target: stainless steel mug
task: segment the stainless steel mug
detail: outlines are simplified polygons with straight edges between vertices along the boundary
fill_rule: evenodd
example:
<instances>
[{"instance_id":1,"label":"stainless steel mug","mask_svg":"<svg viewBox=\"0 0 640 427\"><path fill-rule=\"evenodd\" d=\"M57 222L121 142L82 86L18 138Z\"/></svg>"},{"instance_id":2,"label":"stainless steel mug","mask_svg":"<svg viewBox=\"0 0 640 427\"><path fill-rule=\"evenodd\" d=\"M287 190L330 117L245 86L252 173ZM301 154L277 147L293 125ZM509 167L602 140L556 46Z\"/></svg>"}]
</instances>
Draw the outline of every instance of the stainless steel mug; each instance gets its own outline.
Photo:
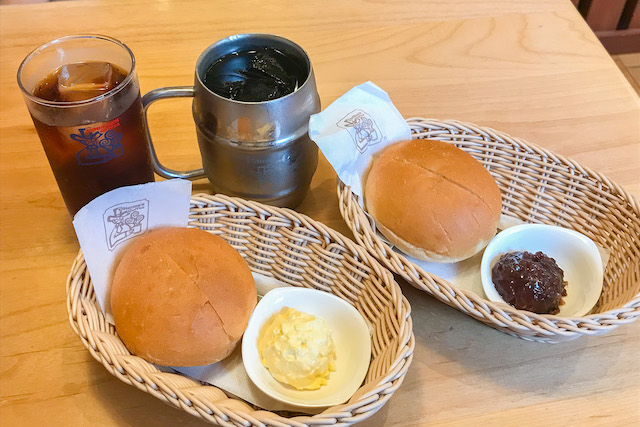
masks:
<instances>
[{"instance_id":1,"label":"stainless steel mug","mask_svg":"<svg viewBox=\"0 0 640 427\"><path fill-rule=\"evenodd\" d=\"M320 111L320 103L313 70L309 57L301 47L289 40L275 35L263 34L239 34L223 39L208 47L199 57L196 64L194 86L160 88L147 93L143 98L145 117L149 106L161 98L193 97L192 109L204 169L183 172L167 168L159 162L149 135L150 149L156 173L166 178L198 179L206 176L216 192L255 200L273 205L294 208L301 202L307 192L318 161L318 148L308 137L308 123L310 115ZM226 54L265 47L273 48L295 59L305 66L308 72L306 80L292 93L272 100L257 102L244 102L226 98L215 93L204 85L204 76L211 64Z\"/></svg>"}]
</instances>

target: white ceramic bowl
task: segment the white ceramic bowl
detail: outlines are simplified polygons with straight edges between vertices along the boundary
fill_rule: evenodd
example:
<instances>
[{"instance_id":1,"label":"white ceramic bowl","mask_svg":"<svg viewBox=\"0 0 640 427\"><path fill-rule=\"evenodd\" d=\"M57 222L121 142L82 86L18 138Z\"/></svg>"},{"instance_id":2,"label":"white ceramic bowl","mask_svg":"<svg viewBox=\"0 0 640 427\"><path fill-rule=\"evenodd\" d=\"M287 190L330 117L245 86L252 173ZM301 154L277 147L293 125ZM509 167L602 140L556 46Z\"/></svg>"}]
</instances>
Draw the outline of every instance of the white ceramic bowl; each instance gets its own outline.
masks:
<instances>
[{"instance_id":1,"label":"white ceramic bowl","mask_svg":"<svg viewBox=\"0 0 640 427\"><path fill-rule=\"evenodd\" d=\"M307 407L322 407L338 405L348 400L362 384L369 366L371 354L371 336L365 320L356 309L347 302L329 293L305 288L284 287L269 291L259 302L253 312L243 336L242 347L243 362L248 375L255 385L271 397L291 405ZM258 334L265 322L274 314L280 311L283 307L290 307L323 319L331 329L336 351L336 371L331 372L326 385L317 390L298 390L273 378L269 372L261 363L257 347Z\"/></svg>"},{"instance_id":2,"label":"white ceramic bowl","mask_svg":"<svg viewBox=\"0 0 640 427\"><path fill-rule=\"evenodd\" d=\"M527 251L533 253L539 251L556 260L557 265L564 271L564 279L567 283L567 296L563 297L565 304L560 306L558 316L569 317L578 317L583 316L591 310L598 300L602 291L603 277L603 265L601 256L594 242L584 235L575 231L559 227L539 224L526 224L508 228L500 233L489 243L484 252L481 263L481 277L484 291L488 299L492 301L505 303L498 293L491 279L491 270L503 254L514 251Z\"/></svg>"}]
</instances>

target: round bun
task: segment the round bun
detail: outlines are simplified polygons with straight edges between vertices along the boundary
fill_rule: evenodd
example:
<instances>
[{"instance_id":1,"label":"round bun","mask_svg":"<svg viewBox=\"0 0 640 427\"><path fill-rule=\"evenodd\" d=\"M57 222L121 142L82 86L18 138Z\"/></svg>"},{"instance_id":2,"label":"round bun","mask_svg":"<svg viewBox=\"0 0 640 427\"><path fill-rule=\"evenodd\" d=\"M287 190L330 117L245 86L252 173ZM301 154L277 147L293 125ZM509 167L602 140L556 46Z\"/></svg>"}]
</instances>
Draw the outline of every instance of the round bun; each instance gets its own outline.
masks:
<instances>
[{"instance_id":1,"label":"round bun","mask_svg":"<svg viewBox=\"0 0 640 427\"><path fill-rule=\"evenodd\" d=\"M412 257L432 262L456 262L471 257L483 249L496 233L501 207L500 191L495 181L486 169L473 157L449 143L430 140L411 140L392 145L383 150L373 162L365 186L365 202L368 212L375 218L377 228L395 246Z\"/></svg>"},{"instance_id":2,"label":"round bun","mask_svg":"<svg viewBox=\"0 0 640 427\"><path fill-rule=\"evenodd\" d=\"M110 301L117 333L132 353L152 363L171 366L195 366L211 364L225 358L235 347L247 326L249 318L257 302L257 292L251 272L240 254L221 238L199 229L189 228L163 228L151 231L136 239L127 247L116 269L112 285Z\"/></svg>"}]
</instances>

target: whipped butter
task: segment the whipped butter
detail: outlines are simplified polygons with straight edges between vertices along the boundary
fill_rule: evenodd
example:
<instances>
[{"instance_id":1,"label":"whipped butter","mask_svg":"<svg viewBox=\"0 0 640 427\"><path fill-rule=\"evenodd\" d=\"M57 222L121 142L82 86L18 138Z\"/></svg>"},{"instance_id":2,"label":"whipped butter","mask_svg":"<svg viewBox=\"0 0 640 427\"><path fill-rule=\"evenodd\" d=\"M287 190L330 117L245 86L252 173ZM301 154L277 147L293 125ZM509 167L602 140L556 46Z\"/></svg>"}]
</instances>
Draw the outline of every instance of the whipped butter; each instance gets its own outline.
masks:
<instances>
[{"instance_id":1,"label":"whipped butter","mask_svg":"<svg viewBox=\"0 0 640 427\"><path fill-rule=\"evenodd\" d=\"M258 351L262 363L276 380L290 385L300 390L316 390L327 383L330 372L336 369L336 356L334 343L331 334L331 330L325 321L312 315L285 306L281 311L273 315L262 327L258 339Z\"/></svg>"}]
</instances>

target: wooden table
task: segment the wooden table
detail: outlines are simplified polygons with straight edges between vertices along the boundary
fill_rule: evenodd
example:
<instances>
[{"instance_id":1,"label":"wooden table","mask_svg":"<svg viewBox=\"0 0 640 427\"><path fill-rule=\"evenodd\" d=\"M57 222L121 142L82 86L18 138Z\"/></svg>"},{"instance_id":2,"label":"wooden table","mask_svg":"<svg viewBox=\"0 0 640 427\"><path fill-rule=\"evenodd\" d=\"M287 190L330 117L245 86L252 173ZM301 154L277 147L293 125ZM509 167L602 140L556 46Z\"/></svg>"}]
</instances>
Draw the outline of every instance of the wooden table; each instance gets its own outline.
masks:
<instances>
[{"instance_id":1,"label":"wooden table","mask_svg":"<svg viewBox=\"0 0 640 427\"><path fill-rule=\"evenodd\" d=\"M0 424L5 425L199 425L198 420L118 381L93 360L68 325L63 284L79 245L17 85L15 72L24 55L45 41L71 33L104 33L125 41L136 54L142 92L162 86L191 84L197 55L212 42L237 32L271 32L287 37L303 45L312 59L324 107L355 85L370 79L387 91L404 117L452 118L494 127L569 157L604 174L640 198L640 101L569 0L350 1L302 2L293 5L284 1L215 2L147 0L134 5L123 0L99 2L77 1L0 7L1 185L1 395ZM640 422L640 321L603 336L581 338L571 343L552 345L530 343L496 332L405 284L401 285L412 305L416 344L413 363L401 388L377 414L363 424L369 426L448 424L618 424ZM188 99L154 105L150 123L162 160L176 168L197 167L199 158ZM299 210L349 236L349 232L338 213L334 171L322 158L310 192ZM210 191L205 180L195 183L193 191Z\"/></svg>"}]
</instances>

